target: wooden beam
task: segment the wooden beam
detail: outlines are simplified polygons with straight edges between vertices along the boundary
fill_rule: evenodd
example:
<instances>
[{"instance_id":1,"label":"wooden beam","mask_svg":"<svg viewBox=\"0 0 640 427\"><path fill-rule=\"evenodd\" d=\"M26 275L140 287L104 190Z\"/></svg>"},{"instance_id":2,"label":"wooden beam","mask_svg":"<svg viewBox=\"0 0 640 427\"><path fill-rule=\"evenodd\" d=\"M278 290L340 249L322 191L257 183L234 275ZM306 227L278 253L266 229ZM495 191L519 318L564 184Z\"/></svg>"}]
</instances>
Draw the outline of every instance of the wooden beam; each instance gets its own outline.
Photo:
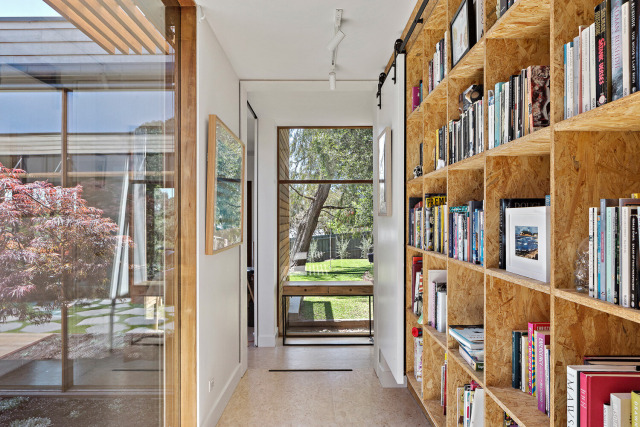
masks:
<instances>
[{"instance_id":1,"label":"wooden beam","mask_svg":"<svg viewBox=\"0 0 640 427\"><path fill-rule=\"evenodd\" d=\"M179 99L179 149L177 163L179 167L178 199L179 209L179 247L180 319L179 323L180 341L180 426L197 426L197 263L197 247L195 243L197 239L197 115L196 40L197 19L195 7L182 8L177 41L179 47L178 51Z\"/></svg>"},{"instance_id":2,"label":"wooden beam","mask_svg":"<svg viewBox=\"0 0 640 427\"><path fill-rule=\"evenodd\" d=\"M137 23L139 27L156 45L163 53L168 54L172 51L170 44L167 40L164 30L159 30L142 12L133 2L132 0L116 0L127 14Z\"/></svg>"},{"instance_id":3,"label":"wooden beam","mask_svg":"<svg viewBox=\"0 0 640 427\"><path fill-rule=\"evenodd\" d=\"M44 0L46 4L52 8L68 21L85 34L108 53L111 54L115 54L116 50L115 45L100 33L93 28L88 22L68 6L56 0Z\"/></svg>"},{"instance_id":4,"label":"wooden beam","mask_svg":"<svg viewBox=\"0 0 640 427\"><path fill-rule=\"evenodd\" d=\"M135 53L139 55L143 54L142 43L135 38L131 33L132 32L119 21L116 17L116 11L121 10L119 7L114 8L105 6L97 0L82 0L85 7L89 8L98 19L115 35L124 41L128 47L132 49Z\"/></svg>"},{"instance_id":5,"label":"wooden beam","mask_svg":"<svg viewBox=\"0 0 640 427\"><path fill-rule=\"evenodd\" d=\"M138 23L136 23L132 17L124 11L120 5L114 0L100 0L104 6L106 6L120 23L150 54L155 54L157 46L148 34L143 31ZM162 53L166 54L169 53L160 46Z\"/></svg>"}]
</instances>

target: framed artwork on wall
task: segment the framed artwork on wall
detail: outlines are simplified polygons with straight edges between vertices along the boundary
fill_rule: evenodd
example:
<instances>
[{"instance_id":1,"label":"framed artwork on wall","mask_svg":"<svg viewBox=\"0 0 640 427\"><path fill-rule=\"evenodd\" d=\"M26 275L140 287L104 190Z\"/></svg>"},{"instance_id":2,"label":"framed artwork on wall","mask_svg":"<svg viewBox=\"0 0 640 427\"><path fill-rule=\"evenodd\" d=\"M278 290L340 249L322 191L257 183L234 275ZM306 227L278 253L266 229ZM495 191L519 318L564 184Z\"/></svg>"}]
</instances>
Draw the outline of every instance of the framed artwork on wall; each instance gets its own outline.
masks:
<instances>
[{"instance_id":1,"label":"framed artwork on wall","mask_svg":"<svg viewBox=\"0 0 640 427\"><path fill-rule=\"evenodd\" d=\"M242 244L243 236L245 173L245 144L215 115L209 115L209 124L207 167L206 227L206 235L205 254L211 255Z\"/></svg>"},{"instance_id":2,"label":"framed artwork on wall","mask_svg":"<svg viewBox=\"0 0 640 427\"><path fill-rule=\"evenodd\" d=\"M541 206L539 207L513 208L506 209L506 270L510 272L548 283L550 279L550 206Z\"/></svg>"},{"instance_id":3,"label":"framed artwork on wall","mask_svg":"<svg viewBox=\"0 0 640 427\"><path fill-rule=\"evenodd\" d=\"M378 216L391 216L391 199L392 195L391 190L391 139L392 135L390 127L386 127L378 138L377 143L378 162L376 170L378 183Z\"/></svg>"},{"instance_id":4,"label":"framed artwork on wall","mask_svg":"<svg viewBox=\"0 0 640 427\"><path fill-rule=\"evenodd\" d=\"M451 49L452 63L452 69L466 55L475 43L475 22L474 9L471 0L463 0L455 14L450 24Z\"/></svg>"}]
</instances>

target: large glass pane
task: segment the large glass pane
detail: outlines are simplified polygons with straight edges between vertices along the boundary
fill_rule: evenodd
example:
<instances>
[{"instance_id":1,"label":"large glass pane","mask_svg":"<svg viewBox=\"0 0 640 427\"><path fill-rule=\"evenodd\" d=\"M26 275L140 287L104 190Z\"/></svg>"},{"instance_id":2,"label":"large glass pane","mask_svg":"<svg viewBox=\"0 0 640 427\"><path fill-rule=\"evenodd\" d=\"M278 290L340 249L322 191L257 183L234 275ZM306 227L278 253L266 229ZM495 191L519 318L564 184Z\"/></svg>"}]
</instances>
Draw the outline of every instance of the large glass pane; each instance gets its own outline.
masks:
<instances>
[{"instance_id":1,"label":"large glass pane","mask_svg":"<svg viewBox=\"0 0 640 427\"><path fill-rule=\"evenodd\" d=\"M164 396L171 396L176 360L173 343L176 284L174 269L176 230L175 187L176 130L175 119L175 11L166 8L161 0L129 0L121 2L49 2L26 0L0 6L0 233L0 396L8 392L18 397L0 399L0 425L126 425L159 426L173 414L165 414ZM41 395L46 391L74 394L74 398Z\"/></svg>"}]
</instances>

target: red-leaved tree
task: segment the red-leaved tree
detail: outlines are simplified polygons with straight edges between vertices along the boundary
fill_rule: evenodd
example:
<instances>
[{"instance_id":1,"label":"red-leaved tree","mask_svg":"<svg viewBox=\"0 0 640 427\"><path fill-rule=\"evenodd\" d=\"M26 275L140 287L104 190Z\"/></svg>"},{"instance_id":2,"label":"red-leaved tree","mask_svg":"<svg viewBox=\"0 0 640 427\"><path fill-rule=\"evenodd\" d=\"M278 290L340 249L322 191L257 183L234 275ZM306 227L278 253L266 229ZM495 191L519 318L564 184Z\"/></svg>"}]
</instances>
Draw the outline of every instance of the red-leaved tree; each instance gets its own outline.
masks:
<instances>
[{"instance_id":1,"label":"red-leaved tree","mask_svg":"<svg viewBox=\"0 0 640 427\"><path fill-rule=\"evenodd\" d=\"M103 211L89 206L83 198L81 186L65 188L42 181L24 184L20 178L26 171L16 169L10 170L0 164L0 321L5 321L8 316L13 316L36 323L48 321L51 317L51 311L77 298L98 298L108 296L108 288L115 251L118 245L132 244L127 237L117 236L117 225L109 218L103 217Z\"/></svg>"}]
</instances>

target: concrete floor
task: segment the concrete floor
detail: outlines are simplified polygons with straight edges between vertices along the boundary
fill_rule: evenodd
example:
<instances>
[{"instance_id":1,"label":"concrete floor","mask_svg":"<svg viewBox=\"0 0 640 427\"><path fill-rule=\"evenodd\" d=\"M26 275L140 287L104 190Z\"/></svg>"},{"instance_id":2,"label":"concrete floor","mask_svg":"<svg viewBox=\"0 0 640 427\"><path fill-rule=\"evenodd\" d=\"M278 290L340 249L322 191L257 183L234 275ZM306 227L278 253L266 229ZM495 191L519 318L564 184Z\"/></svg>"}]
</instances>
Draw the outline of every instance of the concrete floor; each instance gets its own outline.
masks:
<instances>
[{"instance_id":1,"label":"concrete floor","mask_svg":"<svg viewBox=\"0 0 640 427\"><path fill-rule=\"evenodd\" d=\"M373 368L373 347L279 347L273 348L249 348L248 359L248 370L235 391L220 420L218 426L368 426L431 426L406 388L386 389L381 387ZM269 372L270 369L353 369L353 372Z\"/></svg>"}]
</instances>

